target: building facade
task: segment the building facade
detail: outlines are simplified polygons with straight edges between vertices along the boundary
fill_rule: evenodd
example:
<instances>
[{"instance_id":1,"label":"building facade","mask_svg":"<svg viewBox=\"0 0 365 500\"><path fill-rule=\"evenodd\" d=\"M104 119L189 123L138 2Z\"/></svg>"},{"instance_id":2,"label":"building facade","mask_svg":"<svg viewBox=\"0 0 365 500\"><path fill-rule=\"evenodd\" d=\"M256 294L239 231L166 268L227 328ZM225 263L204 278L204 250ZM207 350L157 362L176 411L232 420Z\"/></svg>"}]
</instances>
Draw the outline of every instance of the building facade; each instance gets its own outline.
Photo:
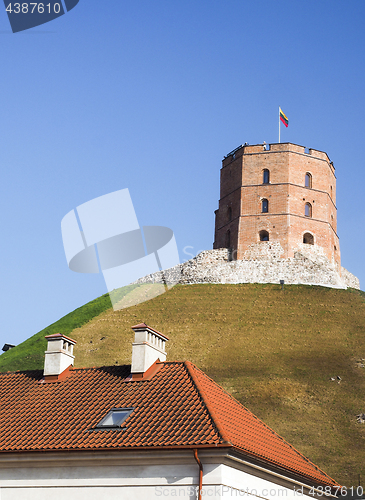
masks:
<instances>
[{"instance_id":1,"label":"building facade","mask_svg":"<svg viewBox=\"0 0 365 500\"><path fill-rule=\"evenodd\" d=\"M266 242L280 243L283 250L281 258L290 258L294 256L295 250L304 244L313 245L321 248L328 259L335 264L339 273L341 269L339 241L337 232L336 183L335 168L326 153L290 143L280 143L268 145L244 145L231 152L223 159L221 171L219 208L216 212L214 249L230 247L233 259L247 259L247 251L254 245Z\"/></svg>"},{"instance_id":2,"label":"building facade","mask_svg":"<svg viewBox=\"0 0 365 500\"><path fill-rule=\"evenodd\" d=\"M266 425L191 362L166 361L165 345L168 337L143 323L132 327L135 333L131 365L87 368L73 368L73 347L76 342L63 334L49 335L43 370L0 373L0 500L63 500L67 498L78 500L122 499L145 500L157 497L214 498L227 498L247 496L268 500L306 498L320 500L326 490L326 498L335 498L340 485Z\"/></svg>"}]
</instances>

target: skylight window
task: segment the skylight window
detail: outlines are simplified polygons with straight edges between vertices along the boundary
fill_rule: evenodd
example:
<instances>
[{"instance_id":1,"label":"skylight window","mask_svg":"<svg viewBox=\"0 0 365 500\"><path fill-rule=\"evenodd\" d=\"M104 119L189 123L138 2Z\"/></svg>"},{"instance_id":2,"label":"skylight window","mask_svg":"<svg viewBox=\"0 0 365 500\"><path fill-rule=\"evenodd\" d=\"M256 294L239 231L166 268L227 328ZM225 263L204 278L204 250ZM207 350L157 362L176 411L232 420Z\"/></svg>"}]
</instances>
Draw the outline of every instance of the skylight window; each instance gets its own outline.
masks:
<instances>
[{"instance_id":1,"label":"skylight window","mask_svg":"<svg viewBox=\"0 0 365 500\"><path fill-rule=\"evenodd\" d=\"M110 428L116 429L120 428L122 424L132 412L135 408L112 408L108 413L96 426L97 429L112 429Z\"/></svg>"}]
</instances>

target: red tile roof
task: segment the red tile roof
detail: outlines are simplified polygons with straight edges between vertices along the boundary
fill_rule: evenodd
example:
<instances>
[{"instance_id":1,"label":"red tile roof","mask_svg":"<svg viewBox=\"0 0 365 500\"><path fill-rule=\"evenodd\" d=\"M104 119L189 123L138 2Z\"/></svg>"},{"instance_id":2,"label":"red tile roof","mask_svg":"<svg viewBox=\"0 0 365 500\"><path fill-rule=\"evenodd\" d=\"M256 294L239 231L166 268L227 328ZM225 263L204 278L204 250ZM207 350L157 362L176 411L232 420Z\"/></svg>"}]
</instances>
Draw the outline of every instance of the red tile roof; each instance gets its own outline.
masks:
<instances>
[{"instance_id":1,"label":"red tile roof","mask_svg":"<svg viewBox=\"0 0 365 500\"><path fill-rule=\"evenodd\" d=\"M159 369L149 380L131 381L129 366L71 369L69 376L60 382L42 383L42 371L0 373L0 452L24 451L152 448L207 447L228 447L238 450L247 457L266 463L307 479L317 484L338 485L335 481L308 460L225 391L193 364L188 362L157 362ZM93 430L110 408L135 408L122 425L123 430Z\"/></svg>"}]
</instances>

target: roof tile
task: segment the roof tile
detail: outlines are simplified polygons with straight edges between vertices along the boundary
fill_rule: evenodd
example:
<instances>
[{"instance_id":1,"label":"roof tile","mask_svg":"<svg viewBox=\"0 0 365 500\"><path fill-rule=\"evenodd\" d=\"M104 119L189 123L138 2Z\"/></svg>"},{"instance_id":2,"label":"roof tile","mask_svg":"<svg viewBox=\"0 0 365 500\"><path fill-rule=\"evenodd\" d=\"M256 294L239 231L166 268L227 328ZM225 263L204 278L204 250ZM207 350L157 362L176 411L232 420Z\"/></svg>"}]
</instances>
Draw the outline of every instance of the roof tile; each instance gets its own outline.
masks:
<instances>
[{"instance_id":1,"label":"roof tile","mask_svg":"<svg viewBox=\"0 0 365 500\"><path fill-rule=\"evenodd\" d=\"M137 381L126 380L130 373L130 366L72 369L69 376L62 381L45 384L39 383L43 376L42 371L0 373L0 452L40 450L80 450L140 447L170 447L231 446L247 455L308 478L320 484L338 485L335 481L308 460L237 401L194 365L188 362L163 362L159 371L150 379ZM116 407L135 408L124 423L122 431L108 430L93 430L110 409Z\"/></svg>"}]
</instances>

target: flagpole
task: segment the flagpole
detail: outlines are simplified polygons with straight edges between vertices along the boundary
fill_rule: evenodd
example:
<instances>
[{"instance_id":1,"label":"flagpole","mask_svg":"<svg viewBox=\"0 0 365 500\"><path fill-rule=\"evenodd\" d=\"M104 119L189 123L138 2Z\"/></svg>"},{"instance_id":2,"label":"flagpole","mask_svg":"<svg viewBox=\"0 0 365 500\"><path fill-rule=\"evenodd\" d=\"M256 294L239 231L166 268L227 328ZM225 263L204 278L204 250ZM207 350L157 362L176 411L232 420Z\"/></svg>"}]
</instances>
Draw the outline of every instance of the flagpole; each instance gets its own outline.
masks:
<instances>
[{"instance_id":1,"label":"flagpole","mask_svg":"<svg viewBox=\"0 0 365 500\"><path fill-rule=\"evenodd\" d=\"M279 107L279 144L280 142L280 105Z\"/></svg>"}]
</instances>

